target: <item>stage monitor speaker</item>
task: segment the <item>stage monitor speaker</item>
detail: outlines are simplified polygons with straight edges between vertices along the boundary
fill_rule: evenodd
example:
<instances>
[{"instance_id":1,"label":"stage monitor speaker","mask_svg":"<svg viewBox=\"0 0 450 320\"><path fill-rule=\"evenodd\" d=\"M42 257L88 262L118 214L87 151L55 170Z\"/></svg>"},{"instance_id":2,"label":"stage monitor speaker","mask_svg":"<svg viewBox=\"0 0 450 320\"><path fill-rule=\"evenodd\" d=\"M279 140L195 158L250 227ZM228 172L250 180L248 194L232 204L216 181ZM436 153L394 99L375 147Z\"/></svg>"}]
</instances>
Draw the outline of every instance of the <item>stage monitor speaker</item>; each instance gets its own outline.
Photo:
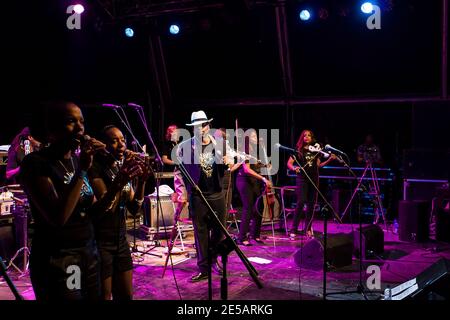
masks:
<instances>
[{"instance_id":1,"label":"stage monitor speaker","mask_svg":"<svg viewBox=\"0 0 450 320\"><path fill-rule=\"evenodd\" d=\"M450 260L444 259L440 259L421 273L416 277L391 289L392 296L392 300L446 300L450 299Z\"/></svg>"},{"instance_id":2,"label":"stage monitor speaker","mask_svg":"<svg viewBox=\"0 0 450 320\"><path fill-rule=\"evenodd\" d=\"M430 203L427 201L413 201L403 200L399 202L399 238L401 241L416 242L424 242L429 240L429 227Z\"/></svg>"},{"instance_id":3,"label":"stage monitor speaker","mask_svg":"<svg viewBox=\"0 0 450 320\"><path fill-rule=\"evenodd\" d=\"M349 234L336 234L332 235L329 235L327 239L327 254L326 258L328 265L337 268L349 265L352 263L353 246L353 237ZM312 239L305 243L303 247L298 250L294 255L294 260L297 265L302 268L316 270L323 268L324 246L322 237L316 239Z\"/></svg>"},{"instance_id":4,"label":"stage monitor speaker","mask_svg":"<svg viewBox=\"0 0 450 320\"><path fill-rule=\"evenodd\" d=\"M436 215L436 240L450 243L450 213L445 211L443 208L441 208L437 210Z\"/></svg>"},{"instance_id":5,"label":"stage monitor speaker","mask_svg":"<svg viewBox=\"0 0 450 320\"><path fill-rule=\"evenodd\" d=\"M156 197L152 196L147 196L144 198L143 209L144 215L143 224L149 227L160 228L173 226L174 215L175 209L174 204L170 196L160 196L160 207L158 212L157 207L157 201ZM187 205L183 210L181 214L181 218L184 219L188 217Z\"/></svg>"},{"instance_id":6,"label":"stage monitor speaker","mask_svg":"<svg viewBox=\"0 0 450 320\"><path fill-rule=\"evenodd\" d=\"M16 249L16 244L15 240L14 227L12 224L0 224L0 257L8 260L12 258L15 253Z\"/></svg>"},{"instance_id":7,"label":"stage monitor speaker","mask_svg":"<svg viewBox=\"0 0 450 320\"><path fill-rule=\"evenodd\" d=\"M384 233L382 229L377 225L369 225L362 227L362 246L360 245L360 228L358 228L353 232L354 246L354 250L355 256L359 257L360 251L362 247L363 256L362 257L364 260L367 255L378 255L384 253Z\"/></svg>"}]
</instances>

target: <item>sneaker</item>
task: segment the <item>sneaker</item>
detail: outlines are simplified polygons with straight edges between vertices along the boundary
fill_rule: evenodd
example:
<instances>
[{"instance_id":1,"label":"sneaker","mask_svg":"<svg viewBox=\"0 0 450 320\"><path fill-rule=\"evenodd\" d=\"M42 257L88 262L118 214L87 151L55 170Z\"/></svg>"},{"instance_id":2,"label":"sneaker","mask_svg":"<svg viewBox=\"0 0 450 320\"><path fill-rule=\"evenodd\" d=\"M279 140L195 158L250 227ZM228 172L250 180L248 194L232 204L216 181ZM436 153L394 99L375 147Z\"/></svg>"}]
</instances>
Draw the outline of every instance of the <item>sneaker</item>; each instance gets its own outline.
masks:
<instances>
[{"instance_id":1,"label":"sneaker","mask_svg":"<svg viewBox=\"0 0 450 320\"><path fill-rule=\"evenodd\" d=\"M217 262L213 263L212 268L215 273L221 276L223 275L223 269L221 265L216 261Z\"/></svg>"},{"instance_id":2,"label":"sneaker","mask_svg":"<svg viewBox=\"0 0 450 320\"><path fill-rule=\"evenodd\" d=\"M191 277L191 282L196 282L208 279L208 273L204 272L199 272L201 273L195 274L195 275Z\"/></svg>"}]
</instances>

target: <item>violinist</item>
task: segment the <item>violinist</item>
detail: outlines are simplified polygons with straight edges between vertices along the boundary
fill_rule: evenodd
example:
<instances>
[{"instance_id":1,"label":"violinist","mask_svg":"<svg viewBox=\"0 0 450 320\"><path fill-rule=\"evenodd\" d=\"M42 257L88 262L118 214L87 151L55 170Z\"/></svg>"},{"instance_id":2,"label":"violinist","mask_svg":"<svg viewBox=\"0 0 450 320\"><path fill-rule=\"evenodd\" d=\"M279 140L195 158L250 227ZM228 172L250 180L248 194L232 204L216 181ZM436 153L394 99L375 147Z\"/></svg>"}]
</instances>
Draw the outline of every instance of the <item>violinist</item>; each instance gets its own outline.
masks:
<instances>
[{"instance_id":1,"label":"violinist","mask_svg":"<svg viewBox=\"0 0 450 320\"><path fill-rule=\"evenodd\" d=\"M236 184L242 200L242 212L240 228L237 243L246 246L251 246L250 238L260 244L264 243L260 237L260 232L262 221L262 216L256 211L255 204L258 198L261 194L264 186L271 187L271 182L267 180L260 173L262 165L251 160L246 160L238 170ZM250 154L256 154L258 143L258 137L256 131L252 129L248 135L246 133L245 142L245 153ZM250 229L250 221L254 222L251 225L251 231Z\"/></svg>"},{"instance_id":2,"label":"violinist","mask_svg":"<svg viewBox=\"0 0 450 320\"><path fill-rule=\"evenodd\" d=\"M306 223L305 233L308 238L313 237L313 231L312 226L314 205L317 200L317 192L305 174L306 173L315 184L318 185L319 179L319 168L320 168L326 165L332 160L336 159L336 156L332 155L325 161L321 161L320 152L314 151L311 148L315 142L315 140L313 132L309 130L303 130L296 144L297 156L298 162L303 168L305 172L300 168L292 156L289 159L287 165L288 169L296 172L296 191L297 201L296 210L290 231L290 238L294 240L298 232L297 230L299 225L301 213L306 204L305 224Z\"/></svg>"}]
</instances>

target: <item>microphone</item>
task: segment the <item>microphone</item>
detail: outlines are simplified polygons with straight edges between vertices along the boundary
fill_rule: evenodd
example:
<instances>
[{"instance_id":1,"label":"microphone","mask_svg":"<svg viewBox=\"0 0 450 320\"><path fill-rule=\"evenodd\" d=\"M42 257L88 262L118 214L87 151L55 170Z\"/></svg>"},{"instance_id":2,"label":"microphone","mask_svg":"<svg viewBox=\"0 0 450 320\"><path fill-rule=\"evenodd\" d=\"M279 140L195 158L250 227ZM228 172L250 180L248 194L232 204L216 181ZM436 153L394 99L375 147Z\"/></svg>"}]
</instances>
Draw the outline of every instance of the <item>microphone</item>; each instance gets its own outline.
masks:
<instances>
[{"instance_id":1,"label":"microphone","mask_svg":"<svg viewBox=\"0 0 450 320\"><path fill-rule=\"evenodd\" d=\"M115 161L117 160L114 155L110 153L107 149L101 149L96 152L106 157L109 160ZM80 137L81 144L82 143L84 143L90 140L92 138L88 135L84 135Z\"/></svg>"},{"instance_id":2,"label":"microphone","mask_svg":"<svg viewBox=\"0 0 450 320\"><path fill-rule=\"evenodd\" d=\"M133 103L130 103L126 104L130 107L131 107L135 109L143 109L143 107L137 104Z\"/></svg>"},{"instance_id":3,"label":"microphone","mask_svg":"<svg viewBox=\"0 0 450 320\"><path fill-rule=\"evenodd\" d=\"M110 108L114 110L120 109L122 107L117 105L111 104L102 104L103 107Z\"/></svg>"},{"instance_id":4,"label":"microphone","mask_svg":"<svg viewBox=\"0 0 450 320\"><path fill-rule=\"evenodd\" d=\"M324 147L324 151L325 150L329 152L336 153L342 155L346 155L345 152L342 151L333 147L328 144Z\"/></svg>"},{"instance_id":5,"label":"microphone","mask_svg":"<svg viewBox=\"0 0 450 320\"><path fill-rule=\"evenodd\" d=\"M275 146L276 147L284 151L292 153L297 153L297 149L296 151L295 149L284 146L279 143L276 143Z\"/></svg>"},{"instance_id":6,"label":"microphone","mask_svg":"<svg viewBox=\"0 0 450 320\"><path fill-rule=\"evenodd\" d=\"M327 158L331 155L328 153L321 150L323 149L320 149L320 145L316 143L313 147L311 144L308 148L309 151L313 152L317 152L321 154L326 158Z\"/></svg>"}]
</instances>

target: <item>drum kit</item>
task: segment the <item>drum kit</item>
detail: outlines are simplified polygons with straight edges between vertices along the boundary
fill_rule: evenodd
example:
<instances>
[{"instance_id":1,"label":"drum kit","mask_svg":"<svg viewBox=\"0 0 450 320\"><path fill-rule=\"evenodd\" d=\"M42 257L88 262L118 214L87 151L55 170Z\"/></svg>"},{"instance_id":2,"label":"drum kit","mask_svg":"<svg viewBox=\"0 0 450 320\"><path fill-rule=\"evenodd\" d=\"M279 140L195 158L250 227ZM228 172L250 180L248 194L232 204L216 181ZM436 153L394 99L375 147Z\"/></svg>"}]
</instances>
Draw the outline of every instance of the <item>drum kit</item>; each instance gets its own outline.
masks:
<instances>
[{"instance_id":1,"label":"drum kit","mask_svg":"<svg viewBox=\"0 0 450 320\"><path fill-rule=\"evenodd\" d=\"M28 200L24 191L18 183L14 185L7 185L0 188L0 201L1 209L0 218L13 218L15 226L16 242L18 249L7 265L7 269L12 268L16 269L20 274L22 276L26 274L28 270L28 259L30 252L28 245L28 225L30 210ZM22 263L21 268L18 266L19 262L15 262L20 258Z\"/></svg>"}]
</instances>

